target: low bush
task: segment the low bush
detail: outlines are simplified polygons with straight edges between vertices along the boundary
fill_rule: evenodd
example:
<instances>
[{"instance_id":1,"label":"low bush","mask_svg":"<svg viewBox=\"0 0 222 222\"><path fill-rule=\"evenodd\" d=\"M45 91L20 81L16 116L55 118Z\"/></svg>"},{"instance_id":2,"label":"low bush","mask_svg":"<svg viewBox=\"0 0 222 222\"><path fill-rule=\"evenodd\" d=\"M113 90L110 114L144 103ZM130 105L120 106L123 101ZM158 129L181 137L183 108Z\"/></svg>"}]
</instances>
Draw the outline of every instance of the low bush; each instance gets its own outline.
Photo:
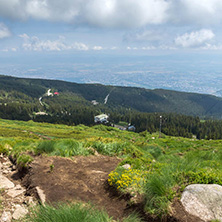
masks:
<instances>
[{"instance_id":1,"label":"low bush","mask_svg":"<svg viewBox=\"0 0 222 222\"><path fill-rule=\"evenodd\" d=\"M29 163L30 164L33 160L33 158L29 155L24 154L20 155L17 159L17 165L19 165L21 167L27 167Z\"/></svg>"},{"instance_id":2,"label":"low bush","mask_svg":"<svg viewBox=\"0 0 222 222\"><path fill-rule=\"evenodd\" d=\"M0 155L1 153L4 154L8 154L9 151L5 145L0 144Z\"/></svg>"},{"instance_id":3,"label":"low bush","mask_svg":"<svg viewBox=\"0 0 222 222\"><path fill-rule=\"evenodd\" d=\"M86 155L93 154L93 152L89 149L84 148L82 143L75 140L69 139L62 139L58 140L54 140L44 141L40 142L36 149L36 153L39 154L45 153L48 154L57 156L68 157L79 155Z\"/></svg>"},{"instance_id":4,"label":"low bush","mask_svg":"<svg viewBox=\"0 0 222 222\"><path fill-rule=\"evenodd\" d=\"M175 193L172 189L175 183L173 178L170 174L170 172L165 172L161 174L159 174L155 173L150 175L145 185L145 198L146 202L145 206L145 210L152 215L162 218L166 217L169 212L170 208L170 201L174 198L175 194Z\"/></svg>"},{"instance_id":5,"label":"low bush","mask_svg":"<svg viewBox=\"0 0 222 222\"><path fill-rule=\"evenodd\" d=\"M118 143L107 143L99 142L95 142L91 145L98 153L102 154L112 156L121 154L125 149L126 144Z\"/></svg>"},{"instance_id":6,"label":"low bush","mask_svg":"<svg viewBox=\"0 0 222 222\"><path fill-rule=\"evenodd\" d=\"M121 190L123 192L128 192L129 190L132 192L136 191L142 193L142 188L145 181L145 177L146 172L145 171L129 168L131 169L124 169L123 167L119 167L115 169L117 170L111 172L108 177L108 183L112 186L116 187L118 191L119 190Z\"/></svg>"}]
</instances>

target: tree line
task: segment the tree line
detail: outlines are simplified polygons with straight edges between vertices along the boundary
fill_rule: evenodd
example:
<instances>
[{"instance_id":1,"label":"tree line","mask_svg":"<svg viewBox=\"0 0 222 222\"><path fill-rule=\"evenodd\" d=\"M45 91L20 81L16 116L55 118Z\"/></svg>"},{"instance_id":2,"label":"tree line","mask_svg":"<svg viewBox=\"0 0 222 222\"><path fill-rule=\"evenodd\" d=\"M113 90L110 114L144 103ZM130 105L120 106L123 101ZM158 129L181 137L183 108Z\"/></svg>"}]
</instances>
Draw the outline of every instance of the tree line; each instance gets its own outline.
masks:
<instances>
[{"instance_id":1,"label":"tree line","mask_svg":"<svg viewBox=\"0 0 222 222\"><path fill-rule=\"evenodd\" d=\"M47 110L48 115L34 115L33 113L39 111L39 105L37 102L32 104L8 103L10 104L0 104L0 118L15 120L25 120L23 121L32 120L38 122L44 122L60 124L74 125L83 124L89 126L94 126L94 116L100 114L101 112L105 112L109 114L109 123L117 123L121 121L127 122L136 127L136 132L147 131L151 133L156 132L160 130L160 122L161 124L161 132L167 135L191 138L195 136L198 139L222 139L222 120L202 120L198 117L189 116L171 113L170 114L164 113L144 113L132 110L121 108L107 108L91 106L87 104L81 104L81 103L73 105L68 103L64 105L54 104L52 103ZM162 117L160 121L160 116Z\"/></svg>"}]
</instances>

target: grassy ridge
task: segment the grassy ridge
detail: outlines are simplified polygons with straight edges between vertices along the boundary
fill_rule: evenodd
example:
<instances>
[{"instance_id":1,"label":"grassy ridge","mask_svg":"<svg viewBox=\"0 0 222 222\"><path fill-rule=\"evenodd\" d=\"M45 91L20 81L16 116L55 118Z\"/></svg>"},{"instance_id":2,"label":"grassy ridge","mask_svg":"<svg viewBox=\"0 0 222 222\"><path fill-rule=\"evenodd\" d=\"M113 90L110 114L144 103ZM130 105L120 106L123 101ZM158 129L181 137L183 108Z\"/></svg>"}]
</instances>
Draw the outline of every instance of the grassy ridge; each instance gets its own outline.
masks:
<instances>
[{"instance_id":1,"label":"grassy ridge","mask_svg":"<svg viewBox=\"0 0 222 222\"><path fill-rule=\"evenodd\" d=\"M109 174L108 183L121 193L130 193L132 202L138 201L138 197L142 197L144 204L144 211L152 215L163 218L170 213L170 206L174 198L179 198L183 190L187 185L195 183L210 184L218 184L222 185L222 145L220 140L200 140L175 137L163 136L159 138L158 134L150 134L146 132L138 133L123 131L110 127L99 125L92 127L87 127L83 125L75 126L57 125L41 123L3 120L0 119L0 152L14 156L17 160L18 164L25 166L31 162L33 154L54 155L69 157L77 155L92 155L96 152L104 155L117 156L121 157L123 160L115 170ZM126 164L130 164L130 168L126 169L121 166Z\"/></svg>"}]
</instances>

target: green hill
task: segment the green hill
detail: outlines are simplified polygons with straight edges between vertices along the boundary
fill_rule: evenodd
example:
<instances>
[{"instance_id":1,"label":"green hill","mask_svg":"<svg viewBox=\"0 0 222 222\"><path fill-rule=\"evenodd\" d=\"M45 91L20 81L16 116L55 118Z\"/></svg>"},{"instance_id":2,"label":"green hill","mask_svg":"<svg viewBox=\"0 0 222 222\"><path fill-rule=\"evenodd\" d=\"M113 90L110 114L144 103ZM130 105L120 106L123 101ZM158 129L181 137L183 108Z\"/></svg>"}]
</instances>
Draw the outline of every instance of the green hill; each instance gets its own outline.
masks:
<instances>
[{"instance_id":1,"label":"green hill","mask_svg":"<svg viewBox=\"0 0 222 222\"><path fill-rule=\"evenodd\" d=\"M49 88L59 92L64 95L63 100L59 98L54 99L55 104L57 101L61 106L66 102L80 102L89 105L90 101L95 100L103 105L105 97L109 94L108 101L105 107L110 109L119 108L127 108L142 112L160 112L177 113L187 115L198 116L202 118L213 118L222 119L222 99L215 96L192 93L181 92L159 89L152 90L141 88L113 86L108 86L97 84L80 84L55 80L33 79L28 79L5 76L0 76L0 102L3 103L19 101L25 103L38 103L38 98L45 93ZM64 97L67 100L64 102Z\"/></svg>"}]
</instances>

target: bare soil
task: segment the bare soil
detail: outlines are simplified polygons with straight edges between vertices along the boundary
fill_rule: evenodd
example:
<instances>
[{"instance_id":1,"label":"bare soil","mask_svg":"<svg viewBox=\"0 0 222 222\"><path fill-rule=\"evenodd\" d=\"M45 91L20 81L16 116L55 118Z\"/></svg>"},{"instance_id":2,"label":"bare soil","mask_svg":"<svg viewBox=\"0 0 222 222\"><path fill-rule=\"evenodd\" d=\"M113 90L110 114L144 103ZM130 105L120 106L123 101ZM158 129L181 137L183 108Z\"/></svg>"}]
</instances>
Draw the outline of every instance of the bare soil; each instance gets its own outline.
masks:
<instances>
[{"instance_id":1,"label":"bare soil","mask_svg":"<svg viewBox=\"0 0 222 222\"><path fill-rule=\"evenodd\" d=\"M129 196L121 196L107 184L108 174L116 168L121 159L116 157L112 157L97 155L99 156L89 156L85 157L81 156L73 157L73 159L58 157L49 157L43 156L36 157L30 167L28 174L23 179L23 185L26 186L28 194L33 194L35 191L35 187L39 186L44 192L46 196L46 203L54 203L70 201L83 201L92 203L101 209L105 209L109 215L115 219L121 219L133 211L139 212L144 219L144 221L152 221L159 222L161 219L155 219L148 216L143 213L143 203L132 206L128 206ZM173 216L167 218L163 221L172 222L202 222L199 219L190 215L185 211L178 199L177 200L173 203L172 208Z\"/></svg>"}]
</instances>

